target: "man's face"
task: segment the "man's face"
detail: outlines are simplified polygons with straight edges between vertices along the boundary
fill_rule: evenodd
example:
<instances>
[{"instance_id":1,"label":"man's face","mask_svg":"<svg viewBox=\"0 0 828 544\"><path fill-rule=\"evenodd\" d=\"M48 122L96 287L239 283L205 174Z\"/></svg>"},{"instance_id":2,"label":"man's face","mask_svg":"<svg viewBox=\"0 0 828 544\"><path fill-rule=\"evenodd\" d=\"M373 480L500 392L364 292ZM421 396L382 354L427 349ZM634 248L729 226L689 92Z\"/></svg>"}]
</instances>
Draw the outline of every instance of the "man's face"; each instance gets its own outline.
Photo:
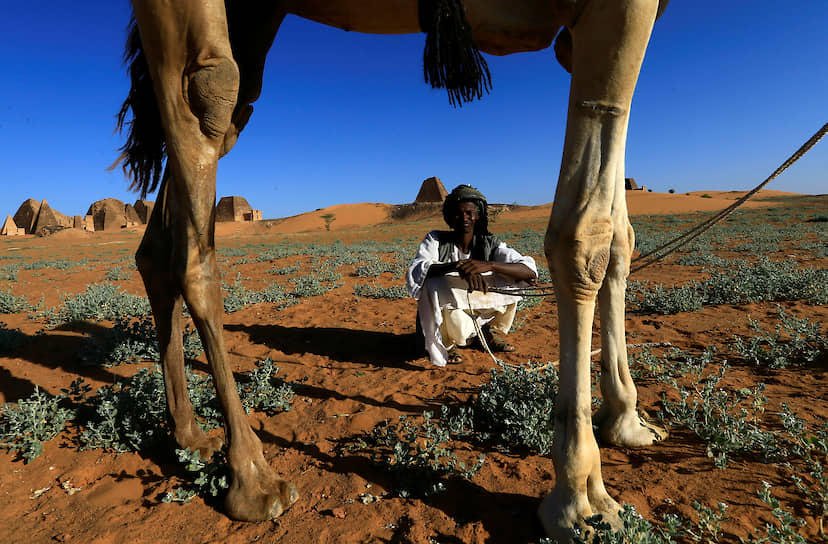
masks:
<instances>
[{"instance_id":1,"label":"man's face","mask_svg":"<svg viewBox=\"0 0 828 544\"><path fill-rule=\"evenodd\" d=\"M479 216L478 207L476 203L471 201L463 201L456 206L453 218L452 227L455 231L463 233L470 233L474 232L474 228Z\"/></svg>"}]
</instances>

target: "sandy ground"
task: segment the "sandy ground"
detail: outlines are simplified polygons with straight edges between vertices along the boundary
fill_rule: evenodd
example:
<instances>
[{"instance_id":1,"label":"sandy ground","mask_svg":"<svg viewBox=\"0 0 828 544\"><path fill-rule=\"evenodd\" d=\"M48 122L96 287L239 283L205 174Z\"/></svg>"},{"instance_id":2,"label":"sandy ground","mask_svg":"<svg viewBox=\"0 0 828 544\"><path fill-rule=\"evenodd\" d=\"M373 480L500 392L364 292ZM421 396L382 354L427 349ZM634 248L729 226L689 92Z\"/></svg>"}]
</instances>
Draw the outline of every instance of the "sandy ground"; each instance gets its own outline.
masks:
<instances>
[{"instance_id":1,"label":"sandy ground","mask_svg":"<svg viewBox=\"0 0 828 544\"><path fill-rule=\"evenodd\" d=\"M233 372L250 370L256 361L269 356L280 366L280 376L299 383L292 410L272 417L255 412L249 420L265 445L268 462L300 489L301 500L275 522L243 523L228 520L217 503L196 498L188 504L165 504L159 499L186 476L169 450L116 454L95 450L79 452L74 442L78 429L70 428L45 446L42 456L28 464L0 450L0 542L80 542L93 544L183 542L312 544L316 543L536 543L542 534L533 512L554 483L554 470L548 457L487 449L484 467L471 481L451 480L445 493L421 500L389 496L365 505L358 498L363 492L379 496L394 491L388 476L370 462L365 453L343 452L339 446L382 421L467 401L487 378L493 364L485 353L465 349L465 363L440 370L413 353L415 301L357 299L352 287L367 280L355 277L345 266L345 286L282 310L263 303L226 316L224 331ZM730 504L722 542L733 542L769 518L755 492L767 480L788 507L810 524L804 534L817 543L815 524L782 467L738 458L723 471L714 468L701 442L687 431L676 431L663 443L639 450L602 446L603 476L609 492L619 501L633 504L645 518L656 519L669 512L692 516L691 501L713 505L720 500ZM112 324L89 322L53 330L25 313L0 315L0 322L36 340L0 358L0 402L14 401L30 395L35 385L54 395L79 376L96 388L135 372L139 365L84 366L78 358L87 337ZM53 308L65 294L82 292L87 284L101 281L110 267L127 265L141 237L141 228L114 234L65 232L47 238L25 237L0 241L0 256L25 255L26 259L102 259L71 270L21 271L11 291ZM217 227L217 244L221 249L261 243L418 239L428 230L441 227L439 217L408 224L390 222L388 204L340 205L287 219L251 224L222 224ZM775 316L775 304L709 306L699 312L666 316L629 314L627 320L630 342L670 342L684 349L699 350L708 345L726 346L734 334L749 335L748 316L762 320ZM813 421L828 418L825 365L761 374L746 365L733 366L728 384L736 388L764 381L770 414L784 402ZM511 337L518 350L504 358L511 363L556 361L558 356L556 308L546 301L523 312ZM733 193L677 195L629 192L631 214L677 214L720 209L739 196ZM504 212L493 226L494 232L544 228L549 205ZM228 282L240 272L245 285L258 288L273 280L270 263L231 264L233 258L221 263ZM678 276L701 274L701 269L660 263L633 279L673 283ZM657 412L665 386L645 381L639 384L639 404L646 411ZM800 316L825 321L824 308L789 301L783 305ZM127 292L144 295L138 272L117 283ZM378 282L388 287L401 281L386 273ZM307 259L287 258L277 265L307 264ZM469 459L474 453L461 443L457 455ZM336 215L328 233L322 214ZM203 354L194 368L205 370ZM825 268L827 259L810 263ZM751 207L776 203L756 201Z\"/></svg>"}]
</instances>

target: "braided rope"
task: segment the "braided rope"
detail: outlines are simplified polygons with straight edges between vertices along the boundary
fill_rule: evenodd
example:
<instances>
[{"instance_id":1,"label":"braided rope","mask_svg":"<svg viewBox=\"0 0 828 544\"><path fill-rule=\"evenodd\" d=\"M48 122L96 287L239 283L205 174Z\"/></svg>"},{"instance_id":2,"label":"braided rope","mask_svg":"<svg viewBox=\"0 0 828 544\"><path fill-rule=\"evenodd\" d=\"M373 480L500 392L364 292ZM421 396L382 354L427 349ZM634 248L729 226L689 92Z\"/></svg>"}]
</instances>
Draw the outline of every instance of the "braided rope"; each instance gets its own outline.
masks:
<instances>
[{"instance_id":1,"label":"braided rope","mask_svg":"<svg viewBox=\"0 0 828 544\"><path fill-rule=\"evenodd\" d=\"M727 217L748 200L802 157L822 139L828 132L828 123L826 123L792 155L785 161L767 178L757 186L726 208L720 211L683 234L653 250L634 259L630 274L637 272L644 268L662 260L671 253L699 236ZM554 296L554 292L549 285L538 285L526 288L490 289L494 292L520 296Z\"/></svg>"},{"instance_id":2,"label":"braided rope","mask_svg":"<svg viewBox=\"0 0 828 544\"><path fill-rule=\"evenodd\" d=\"M647 253L636 258L633 263L641 263L632 268L630 274L662 260L668 255L708 230L714 225L728 216L750 198L798 160L806 153L828 133L828 122L819 130L765 180L732 204L678 237Z\"/></svg>"}]
</instances>

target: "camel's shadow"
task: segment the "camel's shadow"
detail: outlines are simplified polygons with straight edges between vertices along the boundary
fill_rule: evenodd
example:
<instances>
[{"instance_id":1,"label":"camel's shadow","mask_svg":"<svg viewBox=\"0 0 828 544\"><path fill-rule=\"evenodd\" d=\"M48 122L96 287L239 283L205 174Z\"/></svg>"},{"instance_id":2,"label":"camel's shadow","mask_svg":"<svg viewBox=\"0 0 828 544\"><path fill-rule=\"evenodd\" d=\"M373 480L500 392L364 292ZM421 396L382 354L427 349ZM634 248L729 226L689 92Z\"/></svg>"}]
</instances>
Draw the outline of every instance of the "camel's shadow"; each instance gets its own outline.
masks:
<instances>
[{"instance_id":1,"label":"camel's shadow","mask_svg":"<svg viewBox=\"0 0 828 544\"><path fill-rule=\"evenodd\" d=\"M442 511L459 525L475 522L480 522L488 535L486 542L511 542L517 544L526 544L537 541L543 530L535 515L541 499L520 494L490 491L469 480L456 477L446 482L448 487L445 492L420 499L427 504ZM395 489L394 478L366 457L350 454L331 454L321 451L316 444L286 440L261 428L255 431L264 442L300 451L318 460L326 469L336 473L356 474L388 490ZM439 534L433 535L441 542L461 542L452 536ZM399 542L393 537L388 543ZM486 515L498 511L496 516ZM397 528L404 531L404 527Z\"/></svg>"},{"instance_id":2,"label":"camel's shadow","mask_svg":"<svg viewBox=\"0 0 828 544\"><path fill-rule=\"evenodd\" d=\"M422 370L422 367L410 363L425 355L422 349L418 344L416 333L403 334L336 327L290 327L278 325L242 325L226 324L225 329L229 331L246 333L251 341L288 354L300 354L311 353L329 358L336 361L358 363L374 366L396 368L404 370Z\"/></svg>"}]
</instances>

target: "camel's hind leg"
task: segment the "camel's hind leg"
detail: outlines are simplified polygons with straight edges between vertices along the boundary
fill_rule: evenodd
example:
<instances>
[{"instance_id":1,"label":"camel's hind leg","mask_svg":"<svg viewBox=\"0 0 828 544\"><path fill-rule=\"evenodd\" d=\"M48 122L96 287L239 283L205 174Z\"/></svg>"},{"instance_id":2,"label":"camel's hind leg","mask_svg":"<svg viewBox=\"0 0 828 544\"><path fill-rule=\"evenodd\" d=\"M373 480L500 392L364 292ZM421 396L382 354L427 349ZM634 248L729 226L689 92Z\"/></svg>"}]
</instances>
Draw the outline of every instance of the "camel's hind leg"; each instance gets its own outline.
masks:
<instances>
[{"instance_id":1,"label":"camel's hind leg","mask_svg":"<svg viewBox=\"0 0 828 544\"><path fill-rule=\"evenodd\" d=\"M625 299L626 279L629 273L631 258L634 247L634 233L628 218L624 186L623 157L616 178L616 190L612 210L613 236L607 273L598 295L601 320L602 355L601 362L601 378L602 406L592 418L601 439L611 444L630 447L646 446L667 437L667 431L643 420L637 410L637 391L629 370L625 334Z\"/></svg>"},{"instance_id":2,"label":"camel's hind leg","mask_svg":"<svg viewBox=\"0 0 828 544\"><path fill-rule=\"evenodd\" d=\"M214 226L216 160L225 149L225 137L230 127L238 93L239 72L231 51L223 1L168 3L161 0L136 1L134 6L166 136L169 174L163 195L163 209L158 212L161 228L170 244L169 267L192 316L207 355L225 422L232 482L225 503L229 516L242 520L264 520L278 515L297 499L295 486L278 478L264 459L261 443L250 427L238 395L232 373L227 363L223 335L223 303L215 257ZM169 376L174 391L182 386L183 372Z\"/></svg>"},{"instance_id":3,"label":"camel's hind leg","mask_svg":"<svg viewBox=\"0 0 828 544\"><path fill-rule=\"evenodd\" d=\"M539 516L548 534L561 542L572 541L571 528L588 516L599 514L617 526L619 505L607 494L602 479L599 449L592 431L590 370L591 332L596 298L613 257L613 240L627 232L616 233L617 223L613 216L613 204L616 200L618 174L623 171L624 150L630 102L658 6L658 0L590 0L572 28L572 78L567 128L562 167L545 243L545 250L555 286L558 303L561 348L560 381L555 420L555 440L552 453L556 475L555 488L540 506ZM617 297L610 297L610 305L618 302Z\"/></svg>"},{"instance_id":4,"label":"camel's hind leg","mask_svg":"<svg viewBox=\"0 0 828 544\"><path fill-rule=\"evenodd\" d=\"M167 205L167 194L168 178L164 176L157 201L136 255L136 263L142 277L152 307L159 343L170 422L175 439L182 448L198 451L204 458L208 458L223 445L219 438L207 436L197 425L187 389L182 338L182 298L180 286L173 264L173 243L169 229L164 227L164 217L169 211Z\"/></svg>"}]
</instances>

